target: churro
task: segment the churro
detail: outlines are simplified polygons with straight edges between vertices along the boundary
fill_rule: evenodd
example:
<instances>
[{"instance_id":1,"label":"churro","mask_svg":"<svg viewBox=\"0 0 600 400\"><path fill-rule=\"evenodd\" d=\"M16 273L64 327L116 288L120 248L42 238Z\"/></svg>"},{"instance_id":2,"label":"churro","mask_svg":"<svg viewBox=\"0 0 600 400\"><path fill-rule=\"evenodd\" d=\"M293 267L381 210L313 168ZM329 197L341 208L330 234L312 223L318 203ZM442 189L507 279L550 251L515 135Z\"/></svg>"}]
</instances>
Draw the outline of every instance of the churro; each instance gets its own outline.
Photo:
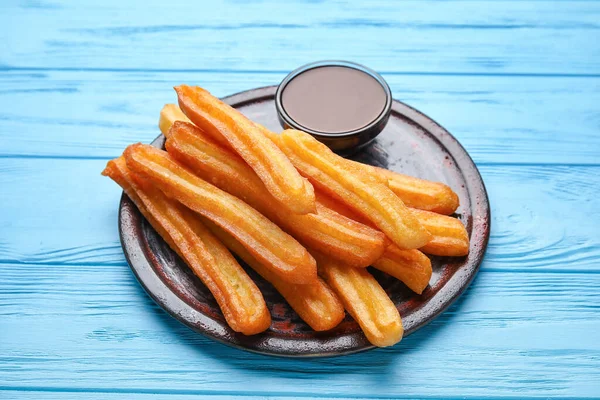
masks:
<instances>
[{"instance_id":1,"label":"churro","mask_svg":"<svg viewBox=\"0 0 600 400\"><path fill-rule=\"evenodd\" d=\"M285 130L279 137L282 148L298 169L316 186L321 190L345 204L371 221L395 243L401 248L418 248L423 246L430 240L431 236L396 195L386 186L361 178L360 169L353 170L347 167L345 160L331 151L328 147L318 141L308 134L297 130Z\"/></svg>"},{"instance_id":2,"label":"churro","mask_svg":"<svg viewBox=\"0 0 600 400\"><path fill-rule=\"evenodd\" d=\"M177 121L191 122L178 106L174 104L166 104L162 109L160 113L159 121L158 126L162 133L166 135L172 124Z\"/></svg>"},{"instance_id":3,"label":"churro","mask_svg":"<svg viewBox=\"0 0 600 400\"><path fill-rule=\"evenodd\" d=\"M228 248L245 262L266 280L271 283L300 317L304 321L316 331L325 331L333 328L341 322L345 315L343 306L337 296L327 284L319 277L314 283L301 285L293 284L283 280L266 268L259 262L233 237L210 221L206 220L205 224L223 243Z\"/></svg>"},{"instance_id":4,"label":"churro","mask_svg":"<svg viewBox=\"0 0 600 400\"><path fill-rule=\"evenodd\" d=\"M420 295L428 285L432 275L432 268L430 259L420 251L415 249L408 250L399 248L394 245L392 245L387 248L382 257L373 264L373 267L386 273L400 280L409 288Z\"/></svg>"},{"instance_id":5,"label":"churro","mask_svg":"<svg viewBox=\"0 0 600 400\"><path fill-rule=\"evenodd\" d=\"M226 141L244 160L256 173L270 193L291 212L299 214L304 214L315 211L315 200L313 186L298 173L290 161L274 143L262 133L261 129L239 112L201 88L184 85L175 87L181 109L194 124L218 141Z\"/></svg>"},{"instance_id":6,"label":"churro","mask_svg":"<svg viewBox=\"0 0 600 400\"><path fill-rule=\"evenodd\" d=\"M432 238L425 246L421 247L421 251L431 255L446 256L464 256L468 254L470 245L469 237L465 227L460 220L456 218L424 210L411 209L412 213L431 234Z\"/></svg>"},{"instance_id":7,"label":"churro","mask_svg":"<svg viewBox=\"0 0 600 400\"><path fill-rule=\"evenodd\" d=\"M442 256L463 256L468 254L470 245L468 234L465 227L459 219L453 217L432 212L413 208L409 208L411 212L419 221L424 228L431 234L431 240L419 249L428 254ZM316 194L318 203L322 204L342 215L367 225L374 226L371 222L342 203L317 190Z\"/></svg>"},{"instance_id":8,"label":"churro","mask_svg":"<svg viewBox=\"0 0 600 400\"><path fill-rule=\"evenodd\" d=\"M179 164L165 152L148 145L135 144L128 147L124 154L128 167L136 173L149 180L166 194L182 203L191 209L211 220L239 240L259 261L279 275L285 280L297 283L308 283L316 280L316 265L314 260L303 246L260 213L241 200L227 193L198 177Z\"/></svg>"},{"instance_id":9,"label":"churro","mask_svg":"<svg viewBox=\"0 0 600 400\"><path fill-rule=\"evenodd\" d=\"M459 199L456 193L448 186L442 183L430 181L413 177L382 168L374 167L361 164L371 171L373 175L379 175L388 179L388 185L393 192L409 207L430 211L442 214L449 215L455 212L459 205Z\"/></svg>"},{"instance_id":10,"label":"churro","mask_svg":"<svg viewBox=\"0 0 600 400\"><path fill-rule=\"evenodd\" d=\"M124 157L110 161L102 174L117 182L151 224L167 242L186 262L192 270L210 290L222 311L229 326L235 331L249 335L261 332L269 327L271 320L262 295L257 287L225 247L202 224L193 214L175 201L168 198L159 190L144 182L128 170Z\"/></svg>"},{"instance_id":11,"label":"churro","mask_svg":"<svg viewBox=\"0 0 600 400\"><path fill-rule=\"evenodd\" d=\"M313 253L318 263L319 273L340 298L346 309L357 322L363 331L369 342L378 347L384 347L394 345L402 339L403 329L401 318L397 309L381 286L366 269L350 268L321 254Z\"/></svg>"}]
</instances>

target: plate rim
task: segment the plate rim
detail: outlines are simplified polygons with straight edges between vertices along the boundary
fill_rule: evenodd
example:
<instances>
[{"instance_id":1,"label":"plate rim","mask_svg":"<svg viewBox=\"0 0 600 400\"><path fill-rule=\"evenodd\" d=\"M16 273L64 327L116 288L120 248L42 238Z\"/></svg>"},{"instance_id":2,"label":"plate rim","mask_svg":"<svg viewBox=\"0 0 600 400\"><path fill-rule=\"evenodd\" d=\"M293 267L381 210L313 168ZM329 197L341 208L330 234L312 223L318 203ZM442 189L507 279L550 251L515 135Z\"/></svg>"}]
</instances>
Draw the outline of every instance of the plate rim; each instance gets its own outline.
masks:
<instances>
[{"instance_id":1,"label":"plate rim","mask_svg":"<svg viewBox=\"0 0 600 400\"><path fill-rule=\"evenodd\" d=\"M355 354L377 348L368 342L361 331L344 335L350 338L351 347L357 341L364 343L362 346L313 352L311 348L306 352L274 351L272 347L263 348L267 340L281 340L281 338L267 338L250 347L246 341L241 342L239 337L260 339L261 334L250 336L244 336L231 331L225 322L217 321L195 309L176 294L156 273L145 255L151 252L141 234L141 224L135 225L135 221L140 221L141 214L123 191L119 204L118 223L120 242L127 262L138 282L153 301L171 316L192 330L227 346L263 355L287 358L321 358ZM405 329L404 337L420 329L435 319L449 308L468 288L477 274L484 259L489 240L491 228L491 210L485 184L477 167L471 156L454 136L434 120L423 113L403 102L393 99L391 112L398 114L426 130L454 159L469 186L473 186L481 196L477 208L484 222L483 235L475 255L475 260L466 271L467 276L459 276L457 270L439 291L448 286L445 301L435 306L419 321ZM273 99L278 85L272 85L247 90L224 97L221 100L231 105L240 106L266 99ZM164 144L164 137L161 133L157 138L152 141L152 145L160 147ZM472 235L475 231L475 204L471 198L473 221ZM214 333L216 327L225 332L220 335ZM451 284L454 279L460 279L460 284ZM128 229L138 233L134 235L127 233ZM431 303L434 298L430 298L424 305ZM190 319L193 315L195 319L194 324ZM469 180L465 174L466 170L470 176Z\"/></svg>"}]
</instances>

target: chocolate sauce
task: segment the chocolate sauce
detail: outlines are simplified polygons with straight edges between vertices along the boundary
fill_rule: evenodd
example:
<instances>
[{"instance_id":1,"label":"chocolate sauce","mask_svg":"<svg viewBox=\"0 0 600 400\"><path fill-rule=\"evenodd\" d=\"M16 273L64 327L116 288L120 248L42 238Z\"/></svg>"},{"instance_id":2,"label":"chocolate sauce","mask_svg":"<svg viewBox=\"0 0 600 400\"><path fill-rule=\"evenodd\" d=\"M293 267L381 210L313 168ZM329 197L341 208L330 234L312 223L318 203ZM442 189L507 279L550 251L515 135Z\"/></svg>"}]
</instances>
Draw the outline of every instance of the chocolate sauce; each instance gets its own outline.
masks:
<instances>
[{"instance_id":1,"label":"chocolate sauce","mask_svg":"<svg viewBox=\"0 0 600 400\"><path fill-rule=\"evenodd\" d=\"M386 105L386 92L381 83L367 73L357 69L341 66L324 66L306 70L293 78L283 89L281 100L283 107L287 113L296 123L312 130L332 134L349 132L365 127L380 116Z\"/></svg>"}]
</instances>

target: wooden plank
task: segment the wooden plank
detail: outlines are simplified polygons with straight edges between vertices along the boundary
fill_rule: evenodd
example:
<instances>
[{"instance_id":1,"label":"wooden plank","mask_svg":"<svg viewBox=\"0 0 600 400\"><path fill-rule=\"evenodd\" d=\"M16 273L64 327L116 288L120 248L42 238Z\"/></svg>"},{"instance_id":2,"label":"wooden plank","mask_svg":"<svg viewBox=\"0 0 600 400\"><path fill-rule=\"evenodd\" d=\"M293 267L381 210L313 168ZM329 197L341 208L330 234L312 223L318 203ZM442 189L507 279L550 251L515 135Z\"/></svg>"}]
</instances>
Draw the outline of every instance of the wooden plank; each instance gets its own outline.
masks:
<instances>
[{"instance_id":1,"label":"wooden plank","mask_svg":"<svg viewBox=\"0 0 600 400\"><path fill-rule=\"evenodd\" d=\"M577 1L568 2L510 1L479 2L475 1L407 1L400 3L383 0L364 2L263 1L253 2L219 0L194 6L188 1L122 1L114 0L71 2L54 0L46 2L3 2L0 17L0 39L5 44L0 63L8 67L129 69L186 69L288 71L306 62L323 59L347 59L365 63L380 71L407 72L506 74L589 74L597 76L600 69L600 48L596 39L600 17L600 6L597 2Z\"/></svg>"},{"instance_id":2,"label":"wooden plank","mask_svg":"<svg viewBox=\"0 0 600 400\"><path fill-rule=\"evenodd\" d=\"M76 399L95 400L129 400L133 399L146 400L156 400L160 399L177 400L186 400L197 399L200 394L204 398L210 396L210 400L277 400L283 398L287 400L302 399L306 399L306 397L288 396L283 397L279 396L275 397L262 395L258 396L241 394L242 395L210 395L197 391L171 390L167 391L161 390L132 391L128 390L114 390L109 388L102 390L97 390L92 392L84 389L80 390L69 388L60 389L50 388L45 388L30 390L4 390L0 387L0 394L3 394L7 400L29 400L33 398L37 400L72 400ZM359 400L367 398L349 397L336 397L334 398L344 400L346 399ZM315 400L326 399L323 397L310 397Z\"/></svg>"},{"instance_id":3,"label":"wooden plank","mask_svg":"<svg viewBox=\"0 0 600 400\"><path fill-rule=\"evenodd\" d=\"M67 72L8 72L0 75L0 139L5 143L0 148L0 156L73 157L115 157L128 144L139 141L149 142L159 133L157 127L158 112L164 103L177 101L171 86L184 82L205 86L219 96L280 82L285 74L159 73ZM408 76L388 75L387 79L396 97L426 113L443 125L458 138L478 163L600 164L600 139L597 122L600 118L600 79L580 78L484 77L446 76ZM282 128L276 124L270 127L277 130Z\"/></svg>"},{"instance_id":4,"label":"wooden plank","mask_svg":"<svg viewBox=\"0 0 600 400\"><path fill-rule=\"evenodd\" d=\"M203 399L208 397L212 400L277 400L282 398L287 400L306 399L307 397L300 394L296 396L280 396L236 394L235 395L213 394L208 394L202 391L194 390L163 390L155 389L145 390L141 389L133 390L123 390L107 388L90 391L86 389L68 388L22 388L23 390L4 389L0 388L0 394L4 394L7 400L28 400L34 398L37 400L72 400L76 399L95 400L128 400L132 399L147 400L156 400L160 399L177 400L189 400L198 398L199 394ZM373 397L343 397L335 396L334 399L347 400L360 400L372 398ZM330 399L333 397L309 396L313 400ZM395 396L394 400L410 399L410 397L399 397ZM468 397L461 397L462 400Z\"/></svg>"},{"instance_id":5,"label":"wooden plank","mask_svg":"<svg viewBox=\"0 0 600 400\"><path fill-rule=\"evenodd\" d=\"M0 217L0 262L35 264L86 264L102 269L107 265L125 265L117 233L117 209L121 192L115 183L99 175L105 164L105 160L58 160L5 158L0 160L0 203L4 207ZM597 233L600 222L600 209L595 205L600 193L600 167L495 167L487 166L480 169L488 189L492 208L492 235L483 269L504 271L600 271L600 238Z\"/></svg>"},{"instance_id":6,"label":"wooden plank","mask_svg":"<svg viewBox=\"0 0 600 400\"><path fill-rule=\"evenodd\" d=\"M481 272L465 295L442 316L395 347L351 356L318 360L287 360L254 355L217 344L187 329L158 308L143 292L128 269L123 266L107 266L17 265L1 264L0 272L0 316L3 324L0 333L0 387L66 391L149 392L210 395L290 396L411 397L423 395L436 398L453 398L461 396L565 396L596 396L600 387L600 344L593 332L600 331L600 274Z\"/></svg>"}]
</instances>

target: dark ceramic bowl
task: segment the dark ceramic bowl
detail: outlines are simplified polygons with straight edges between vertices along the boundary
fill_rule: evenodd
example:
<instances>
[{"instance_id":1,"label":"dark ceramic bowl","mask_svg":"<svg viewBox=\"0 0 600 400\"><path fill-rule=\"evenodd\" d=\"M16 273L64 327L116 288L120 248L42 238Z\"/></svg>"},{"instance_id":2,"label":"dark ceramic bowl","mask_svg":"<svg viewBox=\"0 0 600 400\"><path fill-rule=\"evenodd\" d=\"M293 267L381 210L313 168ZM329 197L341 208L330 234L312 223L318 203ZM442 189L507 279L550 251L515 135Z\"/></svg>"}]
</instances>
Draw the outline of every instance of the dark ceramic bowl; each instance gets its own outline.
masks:
<instances>
[{"instance_id":1,"label":"dark ceramic bowl","mask_svg":"<svg viewBox=\"0 0 600 400\"><path fill-rule=\"evenodd\" d=\"M385 127L389 119L392 105L392 93L386 81L376 72L362 65L344 61L321 61L305 65L291 72L281 83L277 89L275 100L278 116L284 129L295 129L307 132L336 152L342 155L352 155L373 141ZM305 73L315 69L329 67L348 68L366 74L382 87L385 99L381 98L377 100L383 100L383 106L379 114L365 124L354 129L333 133L311 128L293 118L284 103L283 96L287 86L296 78ZM352 81L348 80L347 85L353 85ZM317 85L317 81L311 83ZM336 107L332 103L331 107Z\"/></svg>"}]
</instances>

